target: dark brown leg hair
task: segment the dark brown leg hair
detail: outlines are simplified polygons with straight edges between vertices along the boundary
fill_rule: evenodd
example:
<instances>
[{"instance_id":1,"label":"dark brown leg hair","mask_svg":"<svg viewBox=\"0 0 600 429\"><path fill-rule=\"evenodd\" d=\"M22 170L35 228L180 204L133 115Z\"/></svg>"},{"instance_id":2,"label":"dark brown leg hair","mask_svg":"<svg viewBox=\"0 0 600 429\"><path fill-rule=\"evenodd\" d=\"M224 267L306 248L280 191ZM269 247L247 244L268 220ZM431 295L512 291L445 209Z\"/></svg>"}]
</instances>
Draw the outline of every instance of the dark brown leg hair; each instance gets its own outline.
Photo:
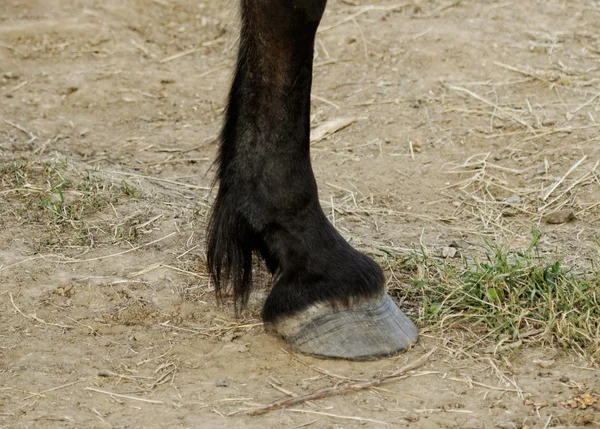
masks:
<instances>
[{"instance_id":1,"label":"dark brown leg hair","mask_svg":"<svg viewBox=\"0 0 600 429\"><path fill-rule=\"evenodd\" d=\"M324 301L342 305L354 298L369 298L383 293L384 277L381 268L371 259L352 248L330 224L320 206L315 178L311 167L309 135L310 102L315 34L326 5L326 0L241 0L242 28L236 70L229 97L224 126L221 135L217 177L219 188L208 229L208 265L218 293L230 282L233 286L236 313L246 305L252 284L252 262L254 254L261 256L274 277L274 286L265 303L262 314L265 322L271 322L302 310L315 303Z\"/></svg>"}]
</instances>

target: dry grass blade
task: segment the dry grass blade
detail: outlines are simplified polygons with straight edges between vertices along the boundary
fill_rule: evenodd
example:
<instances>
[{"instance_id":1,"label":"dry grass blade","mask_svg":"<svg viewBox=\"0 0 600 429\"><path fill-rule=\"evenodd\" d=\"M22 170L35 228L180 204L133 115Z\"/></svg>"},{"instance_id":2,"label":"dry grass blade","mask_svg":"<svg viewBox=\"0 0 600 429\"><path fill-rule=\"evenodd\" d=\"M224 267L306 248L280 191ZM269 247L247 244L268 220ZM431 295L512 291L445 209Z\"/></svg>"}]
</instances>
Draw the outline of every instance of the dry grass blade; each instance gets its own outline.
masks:
<instances>
[{"instance_id":1,"label":"dry grass blade","mask_svg":"<svg viewBox=\"0 0 600 429\"><path fill-rule=\"evenodd\" d=\"M317 34L322 33L328 31L346 23L352 21L357 17L369 11L377 10L388 11L398 10L403 8L412 6L412 3L405 3L400 5L390 6L384 6L368 5L363 7L358 11L343 19L335 23L328 26L322 26L318 29Z\"/></svg>"},{"instance_id":2,"label":"dry grass blade","mask_svg":"<svg viewBox=\"0 0 600 429\"><path fill-rule=\"evenodd\" d=\"M311 143L316 143L322 140L328 136L336 132L349 126L358 120L355 118L340 118L325 122L312 129L310 139Z\"/></svg>"},{"instance_id":3,"label":"dry grass blade","mask_svg":"<svg viewBox=\"0 0 600 429\"><path fill-rule=\"evenodd\" d=\"M522 390L519 389L505 388L493 386L488 385L468 379L462 379L450 377L445 377L444 379L457 382L465 383L471 387L476 386L487 389L492 390L522 394Z\"/></svg>"},{"instance_id":4,"label":"dry grass blade","mask_svg":"<svg viewBox=\"0 0 600 429\"><path fill-rule=\"evenodd\" d=\"M531 125L505 109L470 90L469 89L444 83L442 81L442 85L451 90L464 93L481 102L493 108L498 112L505 116L505 118L512 120L530 129L532 129Z\"/></svg>"},{"instance_id":5,"label":"dry grass blade","mask_svg":"<svg viewBox=\"0 0 600 429\"><path fill-rule=\"evenodd\" d=\"M6 271L17 266L30 262L41 259L44 259L44 256L40 255L40 256L33 257L22 260L6 266L0 265L0 272Z\"/></svg>"},{"instance_id":6,"label":"dry grass blade","mask_svg":"<svg viewBox=\"0 0 600 429\"><path fill-rule=\"evenodd\" d=\"M543 193L542 198L543 201L546 201L547 199L565 179L583 163L587 159L587 155L584 156L571 166L567 172L557 181L552 185Z\"/></svg>"},{"instance_id":7,"label":"dry grass blade","mask_svg":"<svg viewBox=\"0 0 600 429\"><path fill-rule=\"evenodd\" d=\"M598 267L593 266L587 269L563 267L563 261L550 261L540 256L539 243L543 235L535 229L528 248L515 251L504 246L488 244L485 256L469 259L461 268L438 262L424 255L415 268L422 282L418 289L413 290L423 301L423 321L451 321L450 325L469 326L484 333L474 344L492 339L507 338L515 345L538 342L559 344L576 350L587 356L597 355L600 344L598 293L600 285Z\"/></svg>"},{"instance_id":8,"label":"dry grass blade","mask_svg":"<svg viewBox=\"0 0 600 429\"><path fill-rule=\"evenodd\" d=\"M155 404L164 404L164 401L148 399L143 398L130 395L119 394L103 390L90 387L86 387L86 390L89 390L95 392L120 398L148 403Z\"/></svg>"},{"instance_id":9,"label":"dry grass blade","mask_svg":"<svg viewBox=\"0 0 600 429\"><path fill-rule=\"evenodd\" d=\"M389 426L392 425L388 422L372 419L355 416L348 416L329 413L315 411L296 409L287 409L287 411L301 413L311 414L325 416L338 419L372 423Z\"/></svg>"},{"instance_id":10,"label":"dry grass blade","mask_svg":"<svg viewBox=\"0 0 600 429\"><path fill-rule=\"evenodd\" d=\"M11 45L7 44L3 42L0 42L0 47L10 50L16 53L21 56L22 55L21 53L18 49Z\"/></svg>"},{"instance_id":11,"label":"dry grass blade","mask_svg":"<svg viewBox=\"0 0 600 429\"><path fill-rule=\"evenodd\" d=\"M150 246L159 242L167 239L177 234L177 232L173 232L160 238L124 251L102 256L91 258L79 260L57 261L52 261L52 262L68 264L77 263L82 263L98 261L106 259L124 255L133 252L142 248Z\"/></svg>"},{"instance_id":12,"label":"dry grass blade","mask_svg":"<svg viewBox=\"0 0 600 429\"><path fill-rule=\"evenodd\" d=\"M15 92L20 89L27 85L30 82L26 81L24 81L5 91L5 94L9 94Z\"/></svg>"},{"instance_id":13,"label":"dry grass blade","mask_svg":"<svg viewBox=\"0 0 600 429\"><path fill-rule=\"evenodd\" d=\"M5 123L21 131L26 134L30 137L30 141L32 141L38 138L37 136L30 131L26 129L20 125L11 121L4 119L3 119Z\"/></svg>"},{"instance_id":14,"label":"dry grass blade","mask_svg":"<svg viewBox=\"0 0 600 429\"><path fill-rule=\"evenodd\" d=\"M588 172L584 174L577 179L572 183L560 194L555 197L538 210L541 213L554 203L560 199L564 195L570 192L574 188L585 180L590 177L600 164L600 160L598 160L592 169Z\"/></svg>"},{"instance_id":15,"label":"dry grass blade","mask_svg":"<svg viewBox=\"0 0 600 429\"><path fill-rule=\"evenodd\" d=\"M68 383L52 388L41 391L36 393L32 393L32 394L26 397L21 399L21 401L23 401L31 398L37 396L41 396L47 393L54 391L63 389L69 387L87 380L86 378L82 378L73 382Z\"/></svg>"},{"instance_id":16,"label":"dry grass blade","mask_svg":"<svg viewBox=\"0 0 600 429\"><path fill-rule=\"evenodd\" d=\"M529 77L541 80L545 82L546 82L546 80L541 78L541 77L534 73L524 70L518 68L498 61L494 61L495 66L496 65L523 75Z\"/></svg>"},{"instance_id":17,"label":"dry grass blade","mask_svg":"<svg viewBox=\"0 0 600 429\"><path fill-rule=\"evenodd\" d=\"M210 190L212 188L208 187L199 186L167 179L158 178L150 176L140 174L114 171L100 170L103 172L111 174L127 176L141 178L152 181L167 183L176 185L192 189L206 190Z\"/></svg>"},{"instance_id":18,"label":"dry grass blade","mask_svg":"<svg viewBox=\"0 0 600 429\"><path fill-rule=\"evenodd\" d=\"M46 322L46 321L38 317L35 313L28 315L23 312L16 304L13 297L12 293L8 293L12 305L17 312L19 314L25 318L31 320L33 320L44 325L51 326L55 326L64 329L70 328L69 326L65 325Z\"/></svg>"},{"instance_id":19,"label":"dry grass blade","mask_svg":"<svg viewBox=\"0 0 600 429\"><path fill-rule=\"evenodd\" d=\"M166 63L184 56L192 54L199 51L202 48L193 48L188 50L177 53L163 58L159 60L159 63Z\"/></svg>"}]
</instances>

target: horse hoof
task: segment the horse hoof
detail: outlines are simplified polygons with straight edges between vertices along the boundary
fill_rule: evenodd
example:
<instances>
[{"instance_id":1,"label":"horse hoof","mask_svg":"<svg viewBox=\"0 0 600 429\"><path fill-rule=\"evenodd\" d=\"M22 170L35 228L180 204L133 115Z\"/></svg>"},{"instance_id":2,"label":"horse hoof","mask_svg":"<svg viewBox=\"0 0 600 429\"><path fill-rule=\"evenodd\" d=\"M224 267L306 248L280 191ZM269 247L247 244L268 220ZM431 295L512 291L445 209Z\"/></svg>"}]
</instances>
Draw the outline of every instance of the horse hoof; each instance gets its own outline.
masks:
<instances>
[{"instance_id":1,"label":"horse hoof","mask_svg":"<svg viewBox=\"0 0 600 429\"><path fill-rule=\"evenodd\" d=\"M334 306L322 303L310 307L291 317L283 319L272 324L272 328L285 339L294 351L304 354L328 358L337 358L355 360L371 360L390 356L403 351L416 342L419 331L410 319L404 315L388 295L385 293L380 297L348 306Z\"/></svg>"}]
</instances>

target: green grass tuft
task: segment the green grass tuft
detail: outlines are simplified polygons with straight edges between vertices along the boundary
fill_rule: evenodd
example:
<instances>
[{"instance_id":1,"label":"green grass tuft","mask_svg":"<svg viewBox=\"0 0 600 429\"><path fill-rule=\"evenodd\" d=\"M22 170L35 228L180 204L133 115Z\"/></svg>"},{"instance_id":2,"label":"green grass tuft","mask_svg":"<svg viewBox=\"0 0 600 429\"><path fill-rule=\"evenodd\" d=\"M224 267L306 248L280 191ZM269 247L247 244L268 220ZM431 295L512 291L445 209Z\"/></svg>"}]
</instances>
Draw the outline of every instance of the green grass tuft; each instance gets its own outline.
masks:
<instances>
[{"instance_id":1,"label":"green grass tuft","mask_svg":"<svg viewBox=\"0 0 600 429\"><path fill-rule=\"evenodd\" d=\"M532 242L527 250L517 252L488 243L486 256L464 261L464 265L458 267L429 257L423 254L409 261L403 261L402 265L411 269L410 287L400 292L409 303L418 304L421 324L429 324L439 322L461 324L478 333L492 339L511 337L515 341L524 338L532 338L595 354L600 352L600 271L597 265L584 272L575 272L574 268L566 267L559 260L548 261L538 255L537 246L540 236L539 232L534 231Z\"/></svg>"},{"instance_id":2,"label":"green grass tuft","mask_svg":"<svg viewBox=\"0 0 600 429\"><path fill-rule=\"evenodd\" d=\"M0 191L4 200L5 215L20 224L42 228L40 233L35 236L35 241L40 245L63 246L80 245L91 246L99 242L100 238L94 236L114 227L115 231L112 241L133 240L137 238L137 225L142 224L147 220L140 216L135 219L110 219L108 215L118 214L113 207L126 201L143 199L144 195L142 191L124 180L118 182L95 175L93 171L79 168L65 159L42 161L21 158L0 163Z\"/></svg>"}]
</instances>

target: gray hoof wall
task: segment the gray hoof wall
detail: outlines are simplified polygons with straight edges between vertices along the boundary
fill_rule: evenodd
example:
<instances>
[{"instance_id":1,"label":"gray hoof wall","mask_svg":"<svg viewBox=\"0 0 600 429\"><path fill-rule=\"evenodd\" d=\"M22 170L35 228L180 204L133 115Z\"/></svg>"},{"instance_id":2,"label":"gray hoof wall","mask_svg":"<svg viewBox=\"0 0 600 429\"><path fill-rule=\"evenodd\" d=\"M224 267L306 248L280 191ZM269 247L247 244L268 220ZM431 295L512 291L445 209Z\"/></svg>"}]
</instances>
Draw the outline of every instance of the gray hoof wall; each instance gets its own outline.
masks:
<instances>
[{"instance_id":1,"label":"gray hoof wall","mask_svg":"<svg viewBox=\"0 0 600 429\"><path fill-rule=\"evenodd\" d=\"M406 349L417 341L418 331L413 323L397 306L386 293L381 296L367 301L358 302L348 307L325 304L317 304L291 317L273 324L274 330L284 338L294 351L304 354L330 358L337 358L355 360L371 360L396 354Z\"/></svg>"}]
</instances>

